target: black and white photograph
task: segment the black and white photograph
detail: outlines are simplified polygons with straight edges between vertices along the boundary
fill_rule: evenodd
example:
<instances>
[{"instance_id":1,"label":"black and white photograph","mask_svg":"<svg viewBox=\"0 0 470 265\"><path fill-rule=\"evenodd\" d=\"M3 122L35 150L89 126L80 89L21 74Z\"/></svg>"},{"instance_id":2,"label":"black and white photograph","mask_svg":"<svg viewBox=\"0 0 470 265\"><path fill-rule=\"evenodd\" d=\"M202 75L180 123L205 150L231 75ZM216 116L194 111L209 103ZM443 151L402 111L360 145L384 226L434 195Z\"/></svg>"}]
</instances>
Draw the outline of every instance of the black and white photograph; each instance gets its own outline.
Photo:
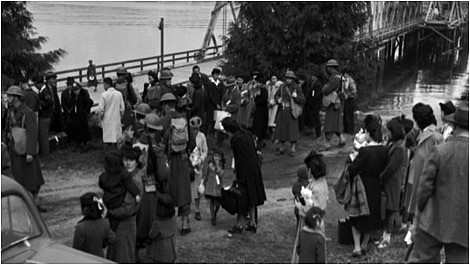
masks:
<instances>
[{"instance_id":1,"label":"black and white photograph","mask_svg":"<svg viewBox=\"0 0 470 265\"><path fill-rule=\"evenodd\" d=\"M469 263L469 1L1 1L1 263L26 263L85 264L95 263L266 264L340 264Z\"/></svg>"}]
</instances>

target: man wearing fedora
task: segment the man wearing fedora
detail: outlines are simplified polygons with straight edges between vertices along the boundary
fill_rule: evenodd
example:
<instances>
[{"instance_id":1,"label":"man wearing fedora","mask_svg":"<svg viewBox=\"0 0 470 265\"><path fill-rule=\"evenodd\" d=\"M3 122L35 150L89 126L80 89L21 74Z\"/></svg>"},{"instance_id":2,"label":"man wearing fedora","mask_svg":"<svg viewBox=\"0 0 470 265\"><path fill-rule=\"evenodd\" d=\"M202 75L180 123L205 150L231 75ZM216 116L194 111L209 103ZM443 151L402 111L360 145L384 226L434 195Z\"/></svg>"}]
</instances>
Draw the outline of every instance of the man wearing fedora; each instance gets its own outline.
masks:
<instances>
[{"instance_id":1,"label":"man wearing fedora","mask_svg":"<svg viewBox=\"0 0 470 265\"><path fill-rule=\"evenodd\" d=\"M455 113L445 117L454 127L453 134L446 142L435 147L426 163L418 185L417 200L419 214L416 230L412 237L413 244L408 263L440 263L440 251L444 246L445 254L445 263L469 263L468 241L469 215L468 211L469 195L468 189L469 175L469 160L468 101L461 101Z\"/></svg>"},{"instance_id":2,"label":"man wearing fedora","mask_svg":"<svg viewBox=\"0 0 470 265\"><path fill-rule=\"evenodd\" d=\"M12 86L6 92L9 107L7 117L8 145L11 162L11 169L13 178L31 193L38 208L42 212L46 212L45 208L39 205L39 193L40 187L44 184L44 180L37 156L38 152L37 130L37 120L36 116L31 109L26 106L23 102L23 92L19 86ZM15 141L14 138L21 136L14 128L24 128L25 131L23 135L25 142Z\"/></svg>"},{"instance_id":3,"label":"man wearing fedora","mask_svg":"<svg viewBox=\"0 0 470 265\"><path fill-rule=\"evenodd\" d=\"M64 117L66 128L66 132L69 138L69 141L76 143L76 149L80 149L83 153L87 148L86 144L91 139L88 122L88 115L93 104L93 102L90 97L88 91L82 88L80 84L76 83L72 77L67 77L67 88L61 95L62 106L64 113Z\"/></svg>"}]
</instances>

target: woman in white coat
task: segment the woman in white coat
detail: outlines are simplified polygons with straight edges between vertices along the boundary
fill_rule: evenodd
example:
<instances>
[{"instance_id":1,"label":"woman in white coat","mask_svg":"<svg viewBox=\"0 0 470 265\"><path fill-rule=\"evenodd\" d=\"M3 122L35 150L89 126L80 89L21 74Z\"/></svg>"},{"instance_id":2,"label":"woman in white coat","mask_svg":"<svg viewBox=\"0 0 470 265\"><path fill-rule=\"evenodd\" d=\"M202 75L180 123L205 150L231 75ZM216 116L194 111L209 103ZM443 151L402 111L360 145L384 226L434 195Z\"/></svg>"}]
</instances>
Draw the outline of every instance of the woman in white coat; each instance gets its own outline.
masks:
<instances>
[{"instance_id":1,"label":"woman in white coat","mask_svg":"<svg viewBox=\"0 0 470 265\"><path fill-rule=\"evenodd\" d=\"M121 118L124 113L125 107L122 95L119 91L115 90L112 86L112 79L108 77L103 80L105 92L103 92L99 101L99 109L103 132L103 140L105 153L110 147L116 147L116 144L122 133Z\"/></svg>"}]
</instances>

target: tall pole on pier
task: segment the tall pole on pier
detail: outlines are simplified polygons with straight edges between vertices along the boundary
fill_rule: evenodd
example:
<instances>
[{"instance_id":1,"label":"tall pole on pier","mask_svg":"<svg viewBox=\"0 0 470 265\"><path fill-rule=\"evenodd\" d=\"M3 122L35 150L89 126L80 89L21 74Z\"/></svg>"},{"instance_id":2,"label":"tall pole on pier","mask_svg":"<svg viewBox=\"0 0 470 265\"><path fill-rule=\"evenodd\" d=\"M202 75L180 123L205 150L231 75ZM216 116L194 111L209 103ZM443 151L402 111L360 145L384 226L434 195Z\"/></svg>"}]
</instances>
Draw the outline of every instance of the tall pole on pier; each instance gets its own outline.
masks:
<instances>
[{"instance_id":1,"label":"tall pole on pier","mask_svg":"<svg viewBox=\"0 0 470 265\"><path fill-rule=\"evenodd\" d=\"M164 57L164 19L163 16L160 20L158 27L161 33L161 50L160 65L161 63L160 71L162 70L164 66L163 67Z\"/></svg>"}]
</instances>

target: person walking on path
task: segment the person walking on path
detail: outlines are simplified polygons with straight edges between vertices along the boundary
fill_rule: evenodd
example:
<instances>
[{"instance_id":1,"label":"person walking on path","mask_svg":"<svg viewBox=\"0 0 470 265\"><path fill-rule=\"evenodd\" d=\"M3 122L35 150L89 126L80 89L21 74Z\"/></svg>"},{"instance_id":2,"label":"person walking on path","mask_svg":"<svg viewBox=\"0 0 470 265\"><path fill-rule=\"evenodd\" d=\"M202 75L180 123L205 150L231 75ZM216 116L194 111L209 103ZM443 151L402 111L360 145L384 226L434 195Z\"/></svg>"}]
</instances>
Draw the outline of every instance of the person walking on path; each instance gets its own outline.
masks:
<instances>
[{"instance_id":1,"label":"person walking on path","mask_svg":"<svg viewBox=\"0 0 470 265\"><path fill-rule=\"evenodd\" d=\"M344 93L344 104L343 121L344 133L352 135L355 133L354 126L354 114L356 103L355 101L357 96L357 92L356 83L354 79L346 72L342 78L342 85Z\"/></svg>"},{"instance_id":2,"label":"person walking on path","mask_svg":"<svg viewBox=\"0 0 470 265\"><path fill-rule=\"evenodd\" d=\"M214 110L221 110L221 104L222 98L224 91L224 87L222 81L218 79L221 73L221 70L215 67L212 71L211 76L208 83L204 85L204 95L205 105L204 109L206 113L206 125L204 133L207 135L205 136L213 135L214 129Z\"/></svg>"},{"instance_id":3,"label":"person walking on path","mask_svg":"<svg viewBox=\"0 0 470 265\"><path fill-rule=\"evenodd\" d=\"M38 145L37 136L38 132L37 125L37 119L34 113L22 101L23 93L20 87L16 86L12 86L6 91L9 108L7 115L8 146L11 163L11 169L13 178L32 194L35 203L41 212L46 212L45 208L39 205L39 191L41 186L45 183L37 156L38 152ZM18 138L24 137L23 141L17 141ZM21 129L26 130L21 134Z\"/></svg>"},{"instance_id":4,"label":"person walking on path","mask_svg":"<svg viewBox=\"0 0 470 265\"><path fill-rule=\"evenodd\" d=\"M94 87L94 92L96 92L98 83L96 69L95 65L94 65L92 60L91 59L87 62L89 62L89 64L87 68L87 81L88 79L87 86L88 88L92 86Z\"/></svg>"},{"instance_id":5,"label":"person walking on path","mask_svg":"<svg viewBox=\"0 0 470 265\"><path fill-rule=\"evenodd\" d=\"M44 78L41 76L36 76L34 81L36 86L39 90L39 94L38 94L40 102L38 129L39 149L39 154L41 157L45 157L50 154L49 139L49 132L51 125L53 109L54 102L51 90L44 83Z\"/></svg>"},{"instance_id":6,"label":"person walking on path","mask_svg":"<svg viewBox=\"0 0 470 265\"><path fill-rule=\"evenodd\" d=\"M305 98L301 89L295 82L296 77L293 71L287 71L286 76L285 74L286 81L277 92L275 96L276 101L280 108L277 116L275 134L274 138L280 141L280 145L278 155L282 155L284 152L284 143L287 141L291 142L291 149L289 155L294 157L295 153L296 143L300 137L298 123L297 119L292 116L292 100L297 104L302 105L305 103Z\"/></svg>"},{"instance_id":7,"label":"person walking on path","mask_svg":"<svg viewBox=\"0 0 470 265\"><path fill-rule=\"evenodd\" d=\"M468 211L469 197L468 183L469 169L469 160L468 101L461 101L455 113L445 119L454 125L454 135L445 143L435 147L426 163L418 185L417 198L417 205L419 213L416 231L412 237L413 244L408 263L440 263L440 253L443 246L445 251L445 263L469 263L468 241L469 215Z\"/></svg>"},{"instance_id":8,"label":"person walking on path","mask_svg":"<svg viewBox=\"0 0 470 265\"><path fill-rule=\"evenodd\" d=\"M350 179L350 183L353 183L354 178L360 177L364 185L370 215L350 216L354 245L354 249L352 253L352 257L359 257L366 254L371 232L382 228L381 209L381 191L380 174L385 168L387 164L388 154L387 148L381 144L382 136L381 125L377 117L369 114L364 120L366 139L368 145L359 149L359 152L357 156L348 167Z\"/></svg>"},{"instance_id":9,"label":"person walking on path","mask_svg":"<svg viewBox=\"0 0 470 265\"><path fill-rule=\"evenodd\" d=\"M52 117L50 131L55 133L62 132L64 129L62 113L61 105L58 94L57 87L57 75L53 72L47 72L45 77L46 83L46 87L49 88L50 93L51 91L53 101L52 110Z\"/></svg>"},{"instance_id":10,"label":"person walking on path","mask_svg":"<svg viewBox=\"0 0 470 265\"><path fill-rule=\"evenodd\" d=\"M64 112L64 116L66 123L66 132L69 138L69 140L76 143L78 148L84 153L87 149L87 142L91 140L88 122L88 116L93 105L93 103L87 90L83 89L80 84L76 83L72 78L67 80L67 83L70 84L70 88L62 92L62 105Z\"/></svg>"},{"instance_id":11,"label":"person walking on path","mask_svg":"<svg viewBox=\"0 0 470 265\"><path fill-rule=\"evenodd\" d=\"M115 90L112 86L112 79L108 77L104 79L103 83L105 91L101 96L99 102L99 106L100 118L102 123L104 148L105 152L111 147L117 148L115 147L122 133L121 122L121 117L123 116L125 109L123 98L121 93Z\"/></svg>"},{"instance_id":12,"label":"person walking on path","mask_svg":"<svg viewBox=\"0 0 470 265\"><path fill-rule=\"evenodd\" d=\"M405 197L405 200L407 212L414 215L413 220L413 225L411 229L411 234L415 230L418 212L417 205L417 193L418 187L425 163L429 158L434 147L443 143L444 141L443 137L436 129L437 122L431 107L422 103L417 103L412 107L413 118L419 130L417 132L416 145L413 149L413 156L410 162L410 166L408 180Z\"/></svg>"},{"instance_id":13,"label":"person walking on path","mask_svg":"<svg viewBox=\"0 0 470 265\"><path fill-rule=\"evenodd\" d=\"M275 121L278 108L279 107L275 99L275 95L283 83L281 82L283 81L278 81L277 77L276 75L272 75L271 80L270 80L266 82L266 86L268 93L268 136L273 140L273 136L276 125Z\"/></svg>"},{"instance_id":14,"label":"person walking on path","mask_svg":"<svg viewBox=\"0 0 470 265\"><path fill-rule=\"evenodd\" d=\"M195 116L190 119L190 127L196 137L196 147L191 156L197 161L191 161L193 167L195 172L195 179L191 183L191 191L195 204L195 220L201 220L200 205L200 201L201 195L198 190L199 187L202 182L203 174L203 165L208 153L208 148L206 138L204 134L199 130L202 125L202 121L200 117Z\"/></svg>"},{"instance_id":15,"label":"person walking on path","mask_svg":"<svg viewBox=\"0 0 470 265\"><path fill-rule=\"evenodd\" d=\"M389 121L386 125L389 134L387 146L388 150L388 160L387 165L383 172L379 175L383 184L383 188L386 198L385 210L385 219L383 236L378 246L379 249L385 248L390 244L392 228L393 228L394 222L399 213L400 207L400 198L401 188L406 171L408 158L406 147L404 145L405 130L400 122L400 116Z\"/></svg>"},{"instance_id":16,"label":"person walking on path","mask_svg":"<svg viewBox=\"0 0 470 265\"><path fill-rule=\"evenodd\" d=\"M326 109L325 115L325 119L324 130L326 140L330 142L334 133L339 137L339 146L343 146L345 143L342 135L343 127L343 117L342 119L344 105L341 99L342 90L342 86L341 77L338 68L339 66L336 60L332 59L327 62L326 67L326 71L329 76L327 83L323 86L322 90L323 94L323 104ZM329 142L327 146L329 147Z\"/></svg>"},{"instance_id":17,"label":"person walking on path","mask_svg":"<svg viewBox=\"0 0 470 265\"><path fill-rule=\"evenodd\" d=\"M236 224L233 228L228 231L231 234L238 233L242 233L244 227L242 223L244 219L243 214L249 212L250 220L245 230L256 233L257 229L257 219L255 216L256 207L264 204L266 200L266 196L259 159L257 155L257 151L253 137L250 133L240 128L236 121L232 117L227 117L222 120L222 125L225 130L231 137L231 146L233 153L233 157L235 165L235 171L237 187L240 193L238 200L238 210Z\"/></svg>"},{"instance_id":18,"label":"person walking on path","mask_svg":"<svg viewBox=\"0 0 470 265\"><path fill-rule=\"evenodd\" d=\"M162 97L160 102L163 106L164 115L162 119L163 133L163 141L166 146L165 154L168 154L168 160L170 168L169 192L175 203L178 208L178 216L181 216L182 226L180 232L183 237L191 232L189 224L190 205L192 200L191 195L189 154L196 146L195 137L188 128L186 117L176 111L177 101L176 97L171 93L165 93ZM180 127L181 123L185 123L185 126ZM184 142L176 141L177 139L184 140ZM176 122L179 126L176 131ZM178 150L180 148L183 150Z\"/></svg>"}]
</instances>

